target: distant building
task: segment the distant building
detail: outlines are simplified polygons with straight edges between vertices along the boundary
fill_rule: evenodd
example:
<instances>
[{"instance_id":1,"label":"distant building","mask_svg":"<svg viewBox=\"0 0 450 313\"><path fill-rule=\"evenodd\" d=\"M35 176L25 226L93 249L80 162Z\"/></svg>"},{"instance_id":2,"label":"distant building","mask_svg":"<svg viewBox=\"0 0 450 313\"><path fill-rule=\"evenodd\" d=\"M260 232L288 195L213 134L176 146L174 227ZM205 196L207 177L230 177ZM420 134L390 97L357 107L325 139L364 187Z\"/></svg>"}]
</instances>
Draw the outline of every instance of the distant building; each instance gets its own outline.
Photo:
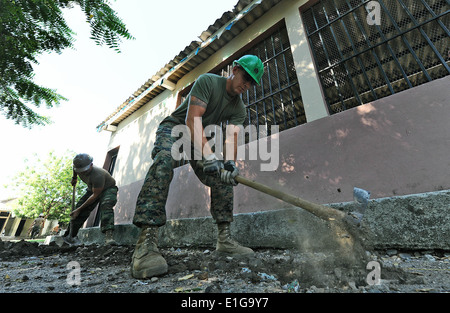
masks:
<instances>
[{"instance_id":1,"label":"distant building","mask_svg":"<svg viewBox=\"0 0 450 313\"><path fill-rule=\"evenodd\" d=\"M17 199L13 198L12 199L0 200L0 238L4 237L29 238L29 231L35 219L33 218L23 218L15 216L13 209L14 204ZM49 234L52 230L59 222L55 220L45 220L44 225L41 230L39 236L41 237Z\"/></svg>"}]
</instances>

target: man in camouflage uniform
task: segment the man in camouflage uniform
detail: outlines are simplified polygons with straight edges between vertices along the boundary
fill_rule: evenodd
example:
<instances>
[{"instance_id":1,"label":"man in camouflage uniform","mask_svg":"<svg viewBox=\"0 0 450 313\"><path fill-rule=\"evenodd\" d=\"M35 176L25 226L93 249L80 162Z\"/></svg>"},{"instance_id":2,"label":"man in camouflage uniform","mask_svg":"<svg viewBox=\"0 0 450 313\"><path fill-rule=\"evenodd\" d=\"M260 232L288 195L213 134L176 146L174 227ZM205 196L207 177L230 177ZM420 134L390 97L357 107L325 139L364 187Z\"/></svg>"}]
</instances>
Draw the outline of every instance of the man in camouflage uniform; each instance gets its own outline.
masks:
<instances>
[{"instance_id":1,"label":"man in camouflage uniform","mask_svg":"<svg viewBox=\"0 0 450 313\"><path fill-rule=\"evenodd\" d=\"M231 255L246 255L254 253L251 249L240 245L230 237L230 224L233 220L233 186L238 185L234 178L239 172L235 164L237 152L237 134L247 115L245 106L239 95L245 92L254 84L259 84L264 71L263 64L257 56L247 55L234 62L231 75L227 78L208 73L199 76L185 101L169 116L162 121L157 130L156 139L152 153L153 162L145 178L143 186L137 199L136 208L133 223L142 229L132 258L131 273L136 278L148 278L166 273L168 268L167 263L159 252L157 245L158 233L158 228L166 223L166 216L165 207L175 163L172 153L174 143L178 141L178 137L172 137L172 131L174 127L182 125L188 129L191 136L191 154L190 163L199 179L206 185L211 188L211 214L218 226L218 236L216 252ZM209 125L219 125L228 122L227 133L225 145L225 161L220 154L213 152L204 133L204 128Z\"/></svg>"},{"instance_id":2,"label":"man in camouflage uniform","mask_svg":"<svg viewBox=\"0 0 450 313\"><path fill-rule=\"evenodd\" d=\"M99 204L100 219L101 223L100 228L105 235L106 244L114 244L113 234L114 226L114 212L113 208L117 201L117 195L118 189L114 179L105 169L92 165L93 158L87 154L77 154L73 161L73 175L71 183L74 188L77 183L77 177L79 176L81 180L87 184L87 189L85 193L76 204L76 209L70 213L71 219L69 228L63 237L64 241L70 244L75 244L79 243L77 236L79 230L87 219L94 208Z\"/></svg>"}]
</instances>

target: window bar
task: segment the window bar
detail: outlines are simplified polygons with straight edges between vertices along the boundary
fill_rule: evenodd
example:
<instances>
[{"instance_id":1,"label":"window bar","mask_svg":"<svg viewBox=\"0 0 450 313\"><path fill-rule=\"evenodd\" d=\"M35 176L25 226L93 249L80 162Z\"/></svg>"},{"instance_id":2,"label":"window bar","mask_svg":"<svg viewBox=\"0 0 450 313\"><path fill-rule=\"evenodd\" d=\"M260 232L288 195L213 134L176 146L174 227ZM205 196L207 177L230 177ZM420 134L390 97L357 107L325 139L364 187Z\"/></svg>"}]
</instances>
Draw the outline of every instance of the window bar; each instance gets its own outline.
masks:
<instances>
[{"instance_id":1,"label":"window bar","mask_svg":"<svg viewBox=\"0 0 450 313\"><path fill-rule=\"evenodd\" d=\"M395 54L389 44L388 40L379 26L375 24L374 26L375 26L380 35L382 39L386 45L395 63L398 67L401 72L403 77L407 83L409 88L413 87L404 70L398 60ZM379 2L382 8L386 11L387 11L386 7L384 5L381 0L377 1ZM365 8L368 14L369 13L371 12L365 6ZM393 38L389 39L390 40Z\"/></svg>"},{"instance_id":2,"label":"window bar","mask_svg":"<svg viewBox=\"0 0 450 313\"><path fill-rule=\"evenodd\" d=\"M422 28L423 27L419 27L419 30L431 48L447 71L450 73L450 68L439 52L431 41L428 36ZM402 0L398 0L398 1L408 15L416 26L420 25L419 24L409 10L404 4Z\"/></svg>"},{"instance_id":3,"label":"window bar","mask_svg":"<svg viewBox=\"0 0 450 313\"><path fill-rule=\"evenodd\" d=\"M447 12L443 12L435 17L410 28L410 29L403 31L389 38L389 40L392 40L407 33L424 25L429 23L429 22L437 20L442 17L449 13ZM385 42L385 41L371 45L370 44L368 48L358 53L362 54L386 43ZM332 68L332 66L328 66L328 67L322 69L321 71L323 71ZM346 61L352 58L353 56L352 57L348 57L342 61ZM359 26L360 30L364 33L366 32L361 28L360 24ZM357 20L357 16L353 13L356 22ZM369 41L368 41L366 37L366 42L371 42ZM314 32L310 34L316 33L316 31L315 30Z\"/></svg>"},{"instance_id":4,"label":"window bar","mask_svg":"<svg viewBox=\"0 0 450 313\"><path fill-rule=\"evenodd\" d=\"M342 18L349 14L351 14L355 10L360 7L371 1L372 0L359 0L362 1L362 2L353 7L349 4L347 0L346 0L348 7L349 5L350 10L342 15L338 18ZM311 33L310 35L314 35L313 34L322 30L328 26L328 24L320 27L319 28L316 22L316 30ZM318 5L317 3L316 5Z\"/></svg>"},{"instance_id":5,"label":"window bar","mask_svg":"<svg viewBox=\"0 0 450 313\"><path fill-rule=\"evenodd\" d=\"M249 107L247 106L248 121L248 125L251 125L251 112ZM251 142L253 138L252 137L252 132L250 131L248 132L249 138L249 142ZM245 141L245 136L244 139Z\"/></svg>"},{"instance_id":6,"label":"window bar","mask_svg":"<svg viewBox=\"0 0 450 313\"><path fill-rule=\"evenodd\" d=\"M352 13L353 17L367 44L369 48L367 49L370 51L374 58L380 71L381 72L386 83L391 93L391 94L395 94L395 92L390 82L390 81L382 67L381 62L378 57L374 50L374 47L370 41L369 37L368 36L360 22L355 12L353 11ZM346 0L347 5L351 6L348 1L349 0ZM363 51L358 54L362 55L361 54L366 52L366 50Z\"/></svg>"},{"instance_id":7,"label":"window bar","mask_svg":"<svg viewBox=\"0 0 450 313\"><path fill-rule=\"evenodd\" d=\"M254 105L256 116L256 127L257 132L256 135L258 140L259 138L259 125L260 123L258 107L258 103L257 101ZM254 92L255 102L256 100L256 87L253 88Z\"/></svg>"},{"instance_id":8,"label":"window bar","mask_svg":"<svg viewBox=\"0 0 450 313\"><path fill-rule=\"evenodd\" d=\"M343 19L339 18L345 33L352 47L353 53L357 61L365 80L371 91L372 97L373 95L374 100L377 100L378 98L369 79L365 70L365 68L361 59L357 51L353 41L350 35ZM340 16L339 8L336 5L334 0L333 1L333 5L335 6L336 10ZM349 5L348 2L345 4Z\"/></svg>"},{"instance_id":9,"label":"window bar","mask_svg":"<svg viewBox=\"0 0 450 313\"><path fill-rule=\"evenodd\" d=\"M265 121L266 129L268 129L268 118L266 109L266 105L265 101L261 101L261 102L263 106L264 115ZM261 99L264 99L265 93L264 85L264 81L262 78L260 82L261 84ZM258 45L257 50L258 52L258 56L261 56L260 48ZM255 88L255 102L256 100L256 85ZM259 137L259 134L258 135Z\"/></svg>"},{"instance_id":10,"label":"window bar","mask_svg":"<svg viewBox=\"0 0 450 313\"><path fill-rule=\"evenodd\" d=\"M318 31L318 35L322 45L322 47L324 51L327 62L330 68L330 72L332 75L336 89L337 89L341 104L345 107L342 94L338 85L337 82L334 71L332 67L331 60L330 62L329 56L325 47L325 45L320 31L319 33ZM310 11L312 12L313 19L316 26L316 28L318 28L318 24L314 13L314 10ZM335 111L333 110L330 108L331 111ZM329 103L328 105L330 106L331 104Z\"/></svg>"},{"instance_id":11,"label":"window bar","mask_svg":"<svg viewBox=\"0 0 450 313\"><path fill-rule=\"evenodd\" d=\"M436 18L437 16L436 14L431 8L424 0L420 0L422 3L431 14L432 14L433 18ZM446 32L447 36L449 36L450 38L450 32L448 28L444 25L440 19L437 19L438 24L440 25L442 29ZM447 1L447 3L450 4L450 1L448 0Z\"/></svg>"},{"instance_id":12,"label":"window bar","mask_svg":"<svg viewBox=\"0 0 450 313\"><path fill-rule=\"evenodd\" d=\"M349 82L358 103L362 105L362 102L359 96L359 92L356 89L354 85L353 79L346 63L341 61L339 64L343 64L344 67L347 75L348 75ZM323 5L323 9L326 20L330 27L330 29L333 39L334 40L341 60L345 59L344 58L337 40L332 26L330 23L326 9Z\"/></svg>"},{"instance_id":13,"label":"window bar","mask_svg":"<svg viewBox=\"0 0 450 313\"><path fill-rule=\"evenodd\" d=\"M415 52L412 48L404 34L402 34L401 37L403 41L412 55L415 60L424 74L428 81L432 81L432 79L425 68ZM401 34L401 30L396 22L390 13L386 8L385 12L389 18L399 34L400 32ZM385 6L383 5L385 4L380 2L380 5Z\"/></svg>"},{"instance_id":14,"label":"window bar","mask_svg":"<svg viewBox=\"0 0 450 313\"><path fill-rule=\"evenodd\" d=\"M258 102L261 102L262 100L266 100L276 94L280 92L280 91L284 91L289 88L291 88L299 83L296 82L291 82L291 84L285 87L284 87L278 91L275 91L271 93L266 94L265 97L253 102L247 104L245 105L249 107Z\"/></svg>"},{"instance_id":15,"label":"window bar","mask_svg":"<svg viewBox=\"0 0 450 313\"><path fill-rule=\"evenodd\" d=\"M286 116L283 99L282 92L279 92L281 108L282 110L283 120L285 128L286 130L287 128ZM282 89L279 75L278 64L276 57L273 57L273 59L275 66L275 72L276 72L278 87L280 91ZM274 41L273 37L272 35L271 39L273 54L275 55L276 53Z\"/></svg>"},{"instance_id":16,"label":"window bar","mask_svg":"<svg viewBox=\"0 0 450 313\"><path fill-rule=\"evenodd\" d=\"M268 62L269 60L267 52L267 48L266 41L264 41L264 48L267 65L268 78L269 84L269 92L270 96L269 96L271 100L274 123L276 125L278 124L276 116L276 112L273 99L273 94L272 87L271 76L269 62Z\"/></svg>"}]
</instances>

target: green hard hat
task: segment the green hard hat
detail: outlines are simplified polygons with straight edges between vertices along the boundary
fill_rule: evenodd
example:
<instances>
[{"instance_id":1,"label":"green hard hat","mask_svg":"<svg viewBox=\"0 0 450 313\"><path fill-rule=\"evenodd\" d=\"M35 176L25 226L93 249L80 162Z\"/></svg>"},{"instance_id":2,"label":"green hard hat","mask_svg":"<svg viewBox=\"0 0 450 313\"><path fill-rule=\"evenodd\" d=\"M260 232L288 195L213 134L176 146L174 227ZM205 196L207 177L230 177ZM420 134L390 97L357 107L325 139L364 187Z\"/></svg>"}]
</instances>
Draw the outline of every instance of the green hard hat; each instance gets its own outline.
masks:
<instances>
[{"instance_id":1,"label":"green hard hat","mask_svg":"<svg viewBox=\"0 0 450 313\"><path fill-rule=\"evenodd\" d=\"M264 73L264 66L262 62L257 56L253 55L244 55L239 59L233 62L233 66L234 65L238 64L239 65L255 80L258 85L260 85L260 80Z\"/></svg>"}]
</instances>

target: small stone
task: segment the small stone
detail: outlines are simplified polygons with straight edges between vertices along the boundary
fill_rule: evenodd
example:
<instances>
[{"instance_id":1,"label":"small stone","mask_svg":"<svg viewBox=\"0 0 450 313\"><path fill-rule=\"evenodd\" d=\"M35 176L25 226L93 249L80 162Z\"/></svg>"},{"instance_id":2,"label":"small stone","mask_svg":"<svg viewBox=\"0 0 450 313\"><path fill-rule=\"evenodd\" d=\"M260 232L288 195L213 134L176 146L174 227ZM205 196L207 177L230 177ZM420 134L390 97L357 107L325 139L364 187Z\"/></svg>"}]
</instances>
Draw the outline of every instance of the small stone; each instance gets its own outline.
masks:
<instances>
[{"instance_id":1,"label":"small stone","mask_svg":"<svg viewBox=\"0 0 450 313\"><path fill-rule=\"evenodd\" d=\"M406 253L400 253L399 256L402 260L403 259L407 260L411 259L412 256L410 254Z\"/></svg>"},{"instance_id":2,"label":"small stone","mask_svg":"<svg viewBox=\"0 0 450 313\"><path fill-rule=\"evenodd\" d=\"M205 293L222 293L222 289L221 289L220 285L216 284L209 286L205 289Z\"/></svg>"},{"instance_id":3,"label":"small stone","mask_svg":"<svg viewBox=\"0 0 450 313\"><path fill-rule=\"evenodd\" d=\"M356 283L353 281L349 281L351 282L348 282L349 287L353 290L355 291L359 289L356 287Z\"/></svg>"},{"instance_id":4,"label":"small stone","mask_svg":"<svg viewBox=\"0 0 450 313\"><path fill-rule=\"evenodd\" d=\"M388 256L392 256L397 254L398 251L395 249L390 249L386 251L386 253Z\"/></svg>"},{"instance_id":5,"label":"small stone","mask_svg":"<svg viewBox=\"0 0 450 313\"><path fill-rule=\"evenodd\" d=\"M201 273L196 277L200 280L208 280L209 277L208 272L203 272Z\"/></svg>"}]
</instances>

